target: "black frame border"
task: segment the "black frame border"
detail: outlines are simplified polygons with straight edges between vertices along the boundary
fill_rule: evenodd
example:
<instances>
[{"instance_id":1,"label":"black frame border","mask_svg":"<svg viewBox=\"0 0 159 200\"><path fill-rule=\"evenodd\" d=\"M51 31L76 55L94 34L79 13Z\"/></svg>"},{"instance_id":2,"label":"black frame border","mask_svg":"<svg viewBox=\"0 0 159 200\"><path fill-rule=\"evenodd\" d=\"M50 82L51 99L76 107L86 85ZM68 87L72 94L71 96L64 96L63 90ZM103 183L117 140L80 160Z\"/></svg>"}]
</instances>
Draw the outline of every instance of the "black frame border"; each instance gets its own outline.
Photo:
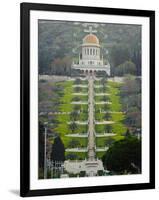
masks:
<instances>
[{"instance_id":1,"label":"black frame border","mask_svg":"<svg viewBox=\"0 0 159 200\"><path fill-rule=\"evenodd\" d=\"M85 193L108 192L113 191L136 190L145 189L155 189L155 11L145 10L119 9L115 8L93 7L76 6L68 5L47 4L27 3L20 3L20 27L21 25L20 34L20 96L20 136L20 196L25 197L33 196L54 195L70 194ZM130 16L149 17L150 21L150 77L149 75L150 81L150 131L150 179L149 183L129 184L101 186L77 187L72 188L52 189L46 189L30 190L30 136L29 132L30 122L30 71L30 18L30 10L54 11L67 12L83 13L104 14Z\"/></svg>"}]
</instances>

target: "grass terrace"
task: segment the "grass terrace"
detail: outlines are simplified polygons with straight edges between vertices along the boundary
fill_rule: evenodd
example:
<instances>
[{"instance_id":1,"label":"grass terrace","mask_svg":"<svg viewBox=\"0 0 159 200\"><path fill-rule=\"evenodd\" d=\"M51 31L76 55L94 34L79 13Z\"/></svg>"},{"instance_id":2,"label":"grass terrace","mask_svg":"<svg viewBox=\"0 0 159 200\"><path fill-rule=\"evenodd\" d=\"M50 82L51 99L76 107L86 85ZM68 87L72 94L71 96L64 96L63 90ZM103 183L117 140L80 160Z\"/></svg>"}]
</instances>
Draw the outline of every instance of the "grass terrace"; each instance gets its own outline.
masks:
<instances>
[{"instance_id":1,"label":"grass terrace","mask_svg":"<svg viewBox=\"0 0 159 200\"><path fill-rule=\"evenodd\" d=\"M88 101L88 95L86 96L81 96L83 95L78 96L78 95L75 96L73 95L72 101L78 101L76 102L81 101Z\"/></svg>"},{"instance_id":2,"label":"grass terrace","mask_svg":"<svg viewBox=\"0 0 159 200\"><path fill-rule=\"evenodd\" d=\"M74 93L87 93L88 92L88 88L83 88L79 86L80 87L74 87L73 90Z\"/></svg>"},{"instance_id":3,"label":"grass terrace","mask_svg":"<svg viewBox=\"0 0 159 200\"><path fill-rule=\"evenodd\" d=\"M57 84L64 86L63 87L63 96L61 96L59 110L61 113L57 115L57 120L58 122L56 127L54 131L59 134L64 143L66 149L77 148L87 148L88 138L68 137L65 136L68 134L78 134L76 133L82 134L87 133L88 129L88 125L79 124L75 123L75 128L72 130L70 126L69 122L73 123L71 113L76 112L78 112L78 114L75 121L87 121L88 119L88 105L78 104L79 105L70 104L73 102L84 101L88 101L88 95L84 96L80 95L75 95L72 93L77 93L82 92L86 93L88 90L88 88L77 87L73 87L74 84L78 85L79 84L85 84L88 82L84 80L84 81L80 80L78 84L76 80L74 81L64 81ZM85 159L86 155L86 152L66 152L66 158L75 159Z\"/></svg>"},{"instance_id":4,"label":"grass terrace","mask_svg":"<svg viewBox=\"0 0 159 200\"><path fill-rule=\"evenodd\" d=\"M64 81L53 83L41 83L41 88L42 86L44 92L40 94L40 103L48 108L48 104L50 114L46 114L40 115L40 120L43 122L48 121L50 128L54 133L59 134L64 144L66 149L79 148L86 148L88 143L88 138L71 137L65 135L72 134L86 134L88 131L88 124L79 124L75 121L83 122L88 120L88 104L72 104L72 102L88 102L88 95L76 95L76 93L88 93L88 87L83 87L79 86L88 84L88 80L78 80L73 81ZM113 124L95 124L95 129L96 133L100 134L107 133L113 133L117 135L106 137L104 136L96 138L96 147L102 147L109 146L111 142L124 138L123 133L126 132L126 128L123 122L125 115L121 111L120 93L120 88L121 84L113 82L107 81L104 84L103 80L98 81L94 80L95 85L103 85L103 87L98 88L94 88L94 90L97 94L100 93L109 93L109 95L95 96L94 97L95 102L108 101L112 104L94 104L94 108L95 120L99 122L106 121L113 121ZM65 152L66 158L74 160L79 159L83 159L87 158L87 152ZM99 159L103 156L104 152L97 152L96 155ZM50 142L53 142L53 138L49 137ZM74 129L71 127L73 122ZM77 85L77 87L73 87L73 85ZM54 111L58 113L54 115Z\"/></svg>"},{"instance_id":5,"label":"grass terrace","mask_svg":"<svg viewBox=\"0 0 159 200\"><path fill-rule=\"evenodd\" d=\"M98 147L109 146L109 141L111 137L111 140L114 141L122 139L124 137L123 134L124 133L126 132L126 128L123 122L123 121L125 117L124 113L121 112L121 108L122 106L120 100L119 91L120 93L120 88L121 84L119 83L118 83L107 81L106 83L108 87L106 87L105 93L109 93L111 95L107 96L95 96L95 101L103 101L103 98L108 99L112 104L103 105L97 104L99 105L95 105L95 120L102 122L103 121L112 121L115 123L107 125L105 124L97 124L95 125L95 129L96 133L102 134L103 133L108 133L108 132L116 134L115 136L109 137L106 137L96 138L96 146ZM95 92L100 93L98 92L103 92L103 88L94 88ZM97 157L101 158L103 156L104 152L97 152ZM99 81L95 81L98 82L99 84Z\"/></svg>"}]
</instances>

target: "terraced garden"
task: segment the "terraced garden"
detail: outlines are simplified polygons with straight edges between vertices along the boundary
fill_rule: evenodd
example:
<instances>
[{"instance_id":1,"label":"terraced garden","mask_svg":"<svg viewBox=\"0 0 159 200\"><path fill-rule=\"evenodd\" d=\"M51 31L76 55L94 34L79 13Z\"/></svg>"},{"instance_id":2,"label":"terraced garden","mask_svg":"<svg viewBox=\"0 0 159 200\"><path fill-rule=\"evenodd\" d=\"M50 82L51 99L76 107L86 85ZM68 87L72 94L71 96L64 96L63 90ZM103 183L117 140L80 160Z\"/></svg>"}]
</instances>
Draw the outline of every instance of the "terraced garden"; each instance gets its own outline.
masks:
<instances>
[{"instance_id":1,"label":"terraced garden","mask_svg":"<svg viewBox=\"0 0 159 200\"><path fill-rule=\"evenodd\" d=\"M66 82L62 82L58 83L59 86L63 86L64 90L63 91L63 95L60 99L59 113L57 115L57 119L58 123L56 129L55 127L54 131L59 134L63 141L66 149L66 158L71 159L84 159L88 156L86 152L74 152L74 149L77 148L82 149L87 148L87 137L74 137L74 135L79 134L87 134L88 124L83 122L87 122L88 118L88 88L87 81L81 81L80 84L75 84L75 81L64 81ZM84 86L85 87L80 87L80 86Z\"/></svg>"},{"instance_id":2,"label":"terraced garden","mask_svg":"<svg viewBox=\"0 0 159 200\"><path fill-rule=\"evenodd\" d=\"M65 146L65 153L66 159L83 159L87 158L88 135L88 80L71 80L67 81L55 82L52 86L55 86L60 89L56 98L50 98L50 103L58 102L56 110L53 114L54 116L50 127L52 131L60 136ZM114 141L122 139L125 136L122 134L126 132L126 128L123 122L125 116L121 109L122 105L121 105L119 93L120 91L121 83L112 82L107 80L94 80L94 125L96 144L96 157L101 158L105 152L104 147L108 148ZM46 120L46 116L40 116L40 120L44 122ZM53 138L50 138L50 141L53 142Z\"/></svg>"},{"instance_id":3,"label":"terraced garden","mask_svg":"<svg viewBox=\"0 0 159 200\"><path fill-rule=\"evenodd\" d=\"M104 137L97 137L96 140L96 145L97 147L108 146L114 141L119 140L123 138L123 133L125 133L126 129L125 125L123 123L125 116L123 112L121 112L121 109L122 105L121 105L119 93L121 84L114 82L108 81L102 85L104 86L99 88L95 88L95 94L96 92L95 101L98 102L111 102L108 104L96 104L95 107L95 120L99 122L101 122L101 124L95 124L95 129L96 133L100 135L100 133ZM97 157L101 158L103 156L104 152L97 152ZM96 81L95 84L98 86L100 81ZM106 124L102 123L103 121L107 121L108 123ZM103 135L103 133L107 133L107 137Z\"/></svg>"}]
</instances>

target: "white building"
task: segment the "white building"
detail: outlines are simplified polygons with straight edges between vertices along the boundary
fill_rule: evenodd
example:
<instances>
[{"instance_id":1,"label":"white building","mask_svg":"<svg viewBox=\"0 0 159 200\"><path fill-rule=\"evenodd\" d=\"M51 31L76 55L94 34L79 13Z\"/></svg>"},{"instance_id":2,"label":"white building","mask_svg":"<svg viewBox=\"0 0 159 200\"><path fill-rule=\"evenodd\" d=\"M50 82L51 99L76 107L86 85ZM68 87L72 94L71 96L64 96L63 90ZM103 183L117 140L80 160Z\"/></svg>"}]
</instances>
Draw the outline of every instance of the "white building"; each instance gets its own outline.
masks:
<instances>
[{"instance_id":1,"label":"white building","mask_svg":"<svg viewBox=\"0 0 159 200\"><path fill-rule=\"evenodd\" d=\"M101 47L99 41L99 40L96 35L92 33L92 29L90 29L90 33L86 35L83 39L83 43L80 47L79 60L78 64L74 63L72 64L72 68L74 69L78 69L83 71L84 73L88 72L92 72L93 73L99 71L103 71L107 73L107 75L110 75L110 65L108 61L106 62L108 63L104 63L103 59L103 55L101 55Z\"/></svg>"},{"instance_id":2,"label":"white building","mask_svg":"<svg viewBox=\"0 0 159 200\"><path fill-rule=\"evenodd\" d=\"M85 171L86 172L86 176L96 176L98 173L98 171L104 171L104 169L102 161L97 159L97 160L90 161L86 160L71 160L73 161L69 160L66 160L64 163L64 169L69 173L74 174L78 174L82 171Z\"/></svg>"}]
</instances>

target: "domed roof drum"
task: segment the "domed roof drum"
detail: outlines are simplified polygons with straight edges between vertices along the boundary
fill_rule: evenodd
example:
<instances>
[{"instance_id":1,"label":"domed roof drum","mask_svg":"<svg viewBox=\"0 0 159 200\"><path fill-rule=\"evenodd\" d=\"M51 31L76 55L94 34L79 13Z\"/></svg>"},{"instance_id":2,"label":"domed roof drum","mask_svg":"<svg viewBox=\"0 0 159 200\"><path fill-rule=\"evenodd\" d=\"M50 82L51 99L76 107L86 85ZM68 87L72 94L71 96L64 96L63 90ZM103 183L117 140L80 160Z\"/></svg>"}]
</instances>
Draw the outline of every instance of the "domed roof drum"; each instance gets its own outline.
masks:
<instances>
[{"instance_id":1,"label":"domed roof drum","mask_svg":"<svg viewBox=\"0 0 159 200\"><path fill-rule=\"evenodd\" d=\"M83 43L84 47L86 45L94 45L92 46L96 45L94 46L99 46L99 40L96 35L95 35L91 33L87 35L83 38Z\"/></svg>"}]
</instances>

